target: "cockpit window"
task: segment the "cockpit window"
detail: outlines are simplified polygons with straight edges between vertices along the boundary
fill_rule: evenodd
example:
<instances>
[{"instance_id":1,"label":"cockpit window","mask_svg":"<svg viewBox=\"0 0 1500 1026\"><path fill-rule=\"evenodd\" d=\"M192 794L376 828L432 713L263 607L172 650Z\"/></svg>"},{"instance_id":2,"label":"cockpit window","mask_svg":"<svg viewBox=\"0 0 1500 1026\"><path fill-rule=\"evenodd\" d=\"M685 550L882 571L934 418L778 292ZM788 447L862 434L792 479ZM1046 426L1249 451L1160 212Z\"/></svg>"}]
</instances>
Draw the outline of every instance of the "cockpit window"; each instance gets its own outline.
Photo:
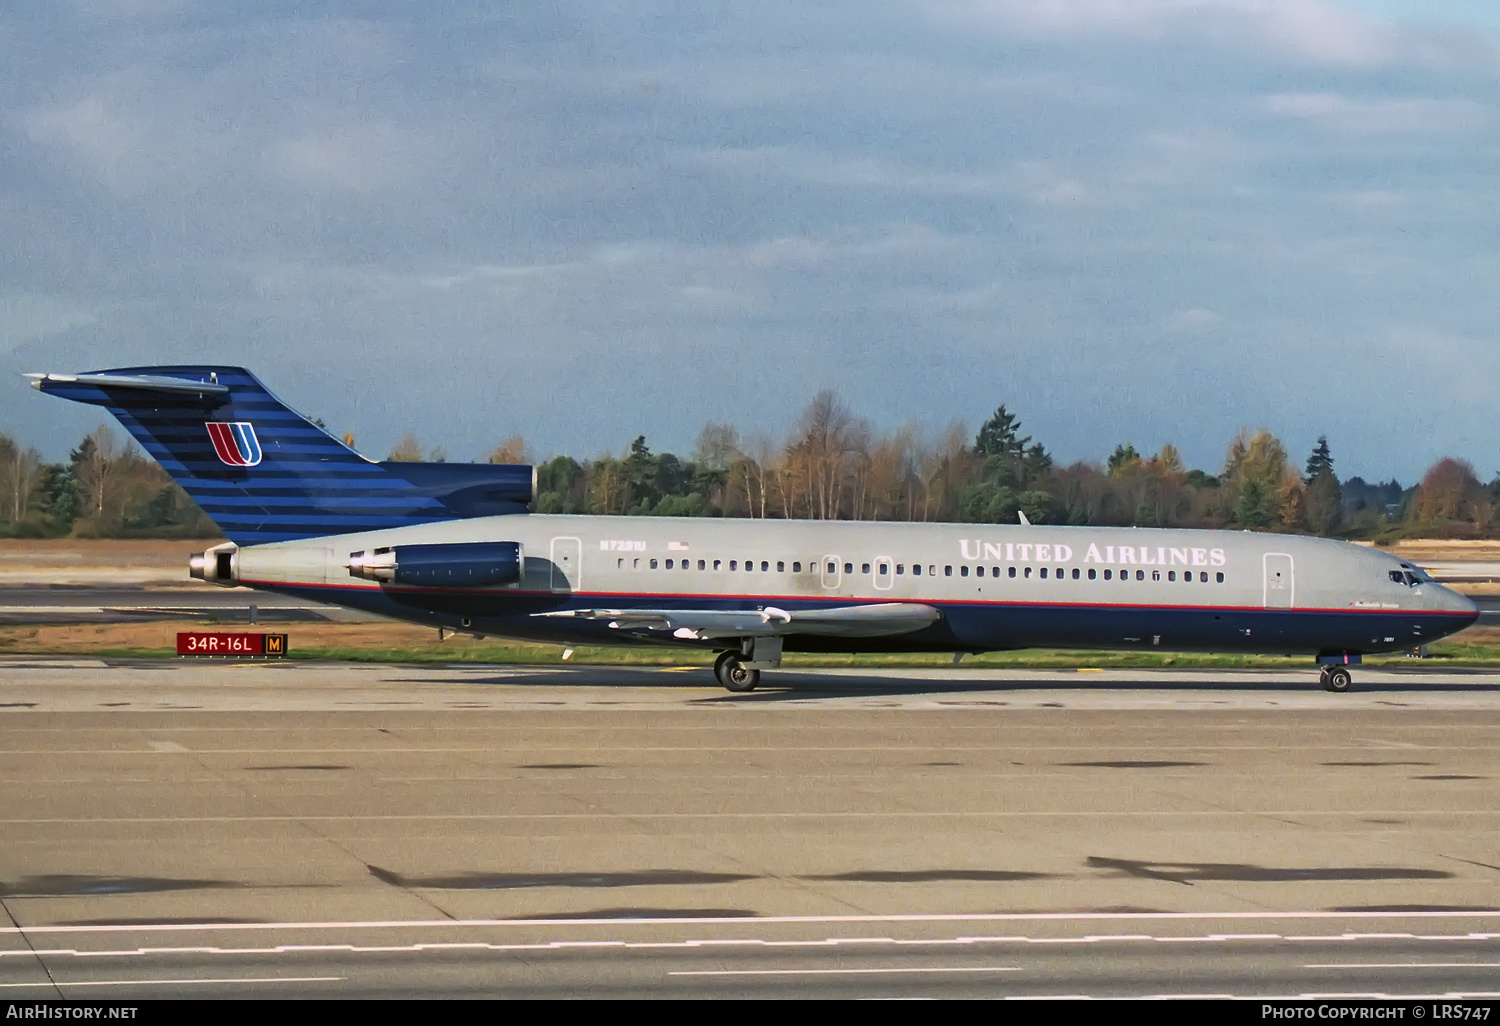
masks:
<instances>
[{"instance_id":1,"label":"cockpit window","mask_svg":"<svg viewBox=\"0 0 1500 1026\"><path fill-rule=\"evenodd\" d=\"M1418 575L1410 571L1404 571L1405 581L1408 586L1417 586L1424 582L1418 576Z\"/></svg>"},{"instance_id":2,"label":"cockpit window","mask_svg":"<svg viewBox=\"0 0 1500 1026\"><path fill-rule=\"evenodd\" d=\"M1403 572L1399 570L1388 571L1388 576L1391 581L1398 584L1404 583L1404 579Z\"/></svg>"},{"instance_id":3,"label":"cockpit window","mask_svg":"<svg viewBox=\"0 0 1500 1026\"><path fill-rule=\"evenodd\" d=\"M1388 577L1392 582L1411 587L1419 586L1430 579L1420 569L1403 564L1403 570L1388 570Z\"/></svg>"}]
</instances>

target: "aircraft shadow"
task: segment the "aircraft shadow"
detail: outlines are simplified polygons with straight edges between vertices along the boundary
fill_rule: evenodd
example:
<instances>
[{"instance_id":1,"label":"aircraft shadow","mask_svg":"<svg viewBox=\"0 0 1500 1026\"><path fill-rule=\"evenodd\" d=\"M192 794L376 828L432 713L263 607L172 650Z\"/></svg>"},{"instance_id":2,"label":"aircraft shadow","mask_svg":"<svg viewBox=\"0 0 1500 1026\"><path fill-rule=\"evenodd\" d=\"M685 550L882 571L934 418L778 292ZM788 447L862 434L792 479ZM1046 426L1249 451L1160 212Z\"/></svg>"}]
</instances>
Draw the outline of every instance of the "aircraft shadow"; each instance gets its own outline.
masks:
<instances>
[{"instance_id":1,"label":"aircraft shadow","mask_svg":"<svg viewBox=\"0 0 1500 1026\"><path fill-rule=\"evenodd\" d=\"M885 676L875 671L867 675L824 674L813 671L768 671L754 692L739 694L724 692L692 700L701 703L757 703L824 698L891 698L930 695L1002 695L1007 693L1116 691L1122 693L1171 690L1216 691L1228 694L1293 694L1320 690L1316 672L1310 669L1293 681L1273 679L1215 679L1211 672L1173 671L1144 671L1140 678L1103 680L1088 674L1075 680L1041 679L954 678L946 676ZM525 668L492 677L482 670L461 682L477 685L527 686L547 690L562 688L649 688L655 690L700 690L717 687L709 669L667 672L656 668L631 668L579 666L526 672ZM1355 680L1351 693L1399 696L1423 693L1500 693L1500 677L1483 671L1464 681L1462 671L1441 671L1444 678L1435 680L1433 671L1401 670L1411 682ZM454 684L456 679L412 676L393 679L393 683Z\"/></svg>"}]
</instances>

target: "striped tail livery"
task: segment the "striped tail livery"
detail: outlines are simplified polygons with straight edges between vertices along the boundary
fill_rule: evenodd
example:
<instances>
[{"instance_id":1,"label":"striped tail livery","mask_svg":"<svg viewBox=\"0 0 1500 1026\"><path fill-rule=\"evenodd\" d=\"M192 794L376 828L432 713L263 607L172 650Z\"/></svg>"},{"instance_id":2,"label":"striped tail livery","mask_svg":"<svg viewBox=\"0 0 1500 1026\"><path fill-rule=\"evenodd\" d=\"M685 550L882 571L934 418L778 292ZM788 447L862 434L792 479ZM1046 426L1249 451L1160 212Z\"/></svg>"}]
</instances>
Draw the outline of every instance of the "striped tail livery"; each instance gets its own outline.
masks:
<instances>
[{"instance_id":1,"label":"striped tail livery","mask_svg":"<svg viewBox=\"0 0 1500 1026\"><path fill-rule=\"evenodd\" d=\"M534 468L518 465L375 462L365 458L281 402L247 369L227 366L154 366L113 369L79 374L32 374L33 386L44 393L108 409L140 445L165 468L235 544L244 545L386 529L445 520L526 512L534 494Z\"/></svg>"}]
</instances>

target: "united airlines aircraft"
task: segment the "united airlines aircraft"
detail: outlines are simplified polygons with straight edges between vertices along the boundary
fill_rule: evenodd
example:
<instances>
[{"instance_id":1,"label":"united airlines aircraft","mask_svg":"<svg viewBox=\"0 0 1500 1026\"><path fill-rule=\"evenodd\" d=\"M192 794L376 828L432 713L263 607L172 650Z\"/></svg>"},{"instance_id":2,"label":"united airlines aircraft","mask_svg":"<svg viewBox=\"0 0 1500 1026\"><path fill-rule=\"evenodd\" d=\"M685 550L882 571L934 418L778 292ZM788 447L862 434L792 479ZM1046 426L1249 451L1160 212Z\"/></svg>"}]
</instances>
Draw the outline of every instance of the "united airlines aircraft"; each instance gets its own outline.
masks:
<instances>
[{"instance_id":1,"label":"united airlines aircraft","mask_svg":"<svg viewBox=\"0 0 1500 1026\"><path fill-rule=\"evenodd\" d=\"M536 486L531 466L371 462L281 403L252 374L238 367L162 366L29 376L44 393L107 408L221 528L229 541L190 558L190 575L211 583L281 592L447 630L551 643L674 645L714 651L716 678L731 691L749 691L788 651L974 653L1032 647L1305 655L1320 666L1323 686L1343 692L1363 655L1409 649L1455 633L1478 619L1475 604L1392 555L1333 540L1247 532L1159 529L541 515L529 512Z\"/></svg>"}]
</instances>

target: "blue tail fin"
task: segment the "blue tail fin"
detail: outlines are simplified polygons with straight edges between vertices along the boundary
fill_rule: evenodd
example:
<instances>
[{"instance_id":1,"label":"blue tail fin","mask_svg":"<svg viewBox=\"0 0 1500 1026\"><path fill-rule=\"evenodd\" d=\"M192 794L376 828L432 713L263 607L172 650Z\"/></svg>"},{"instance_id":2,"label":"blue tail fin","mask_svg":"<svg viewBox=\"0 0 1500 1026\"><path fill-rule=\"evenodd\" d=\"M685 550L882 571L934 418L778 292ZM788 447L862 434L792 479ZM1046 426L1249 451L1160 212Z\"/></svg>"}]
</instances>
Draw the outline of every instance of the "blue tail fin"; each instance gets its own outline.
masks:
<instances>
[{"instance_id":1,"label":"blue tail fin","mask_svg":"<svg viewBox=\"0 0 1500 1026\"><path fill-rule=\"evenodd\" d=\"M377 463L366 459L282 403L244 368L216 366L160 366L115 369L74 375L32 375L34 387L48 394L107 408L143 448L160 463L234 543L242 545L384 529L465 517L525 512L533 496L534 472L528 465Z\"/></svg>"}]
</instances>

